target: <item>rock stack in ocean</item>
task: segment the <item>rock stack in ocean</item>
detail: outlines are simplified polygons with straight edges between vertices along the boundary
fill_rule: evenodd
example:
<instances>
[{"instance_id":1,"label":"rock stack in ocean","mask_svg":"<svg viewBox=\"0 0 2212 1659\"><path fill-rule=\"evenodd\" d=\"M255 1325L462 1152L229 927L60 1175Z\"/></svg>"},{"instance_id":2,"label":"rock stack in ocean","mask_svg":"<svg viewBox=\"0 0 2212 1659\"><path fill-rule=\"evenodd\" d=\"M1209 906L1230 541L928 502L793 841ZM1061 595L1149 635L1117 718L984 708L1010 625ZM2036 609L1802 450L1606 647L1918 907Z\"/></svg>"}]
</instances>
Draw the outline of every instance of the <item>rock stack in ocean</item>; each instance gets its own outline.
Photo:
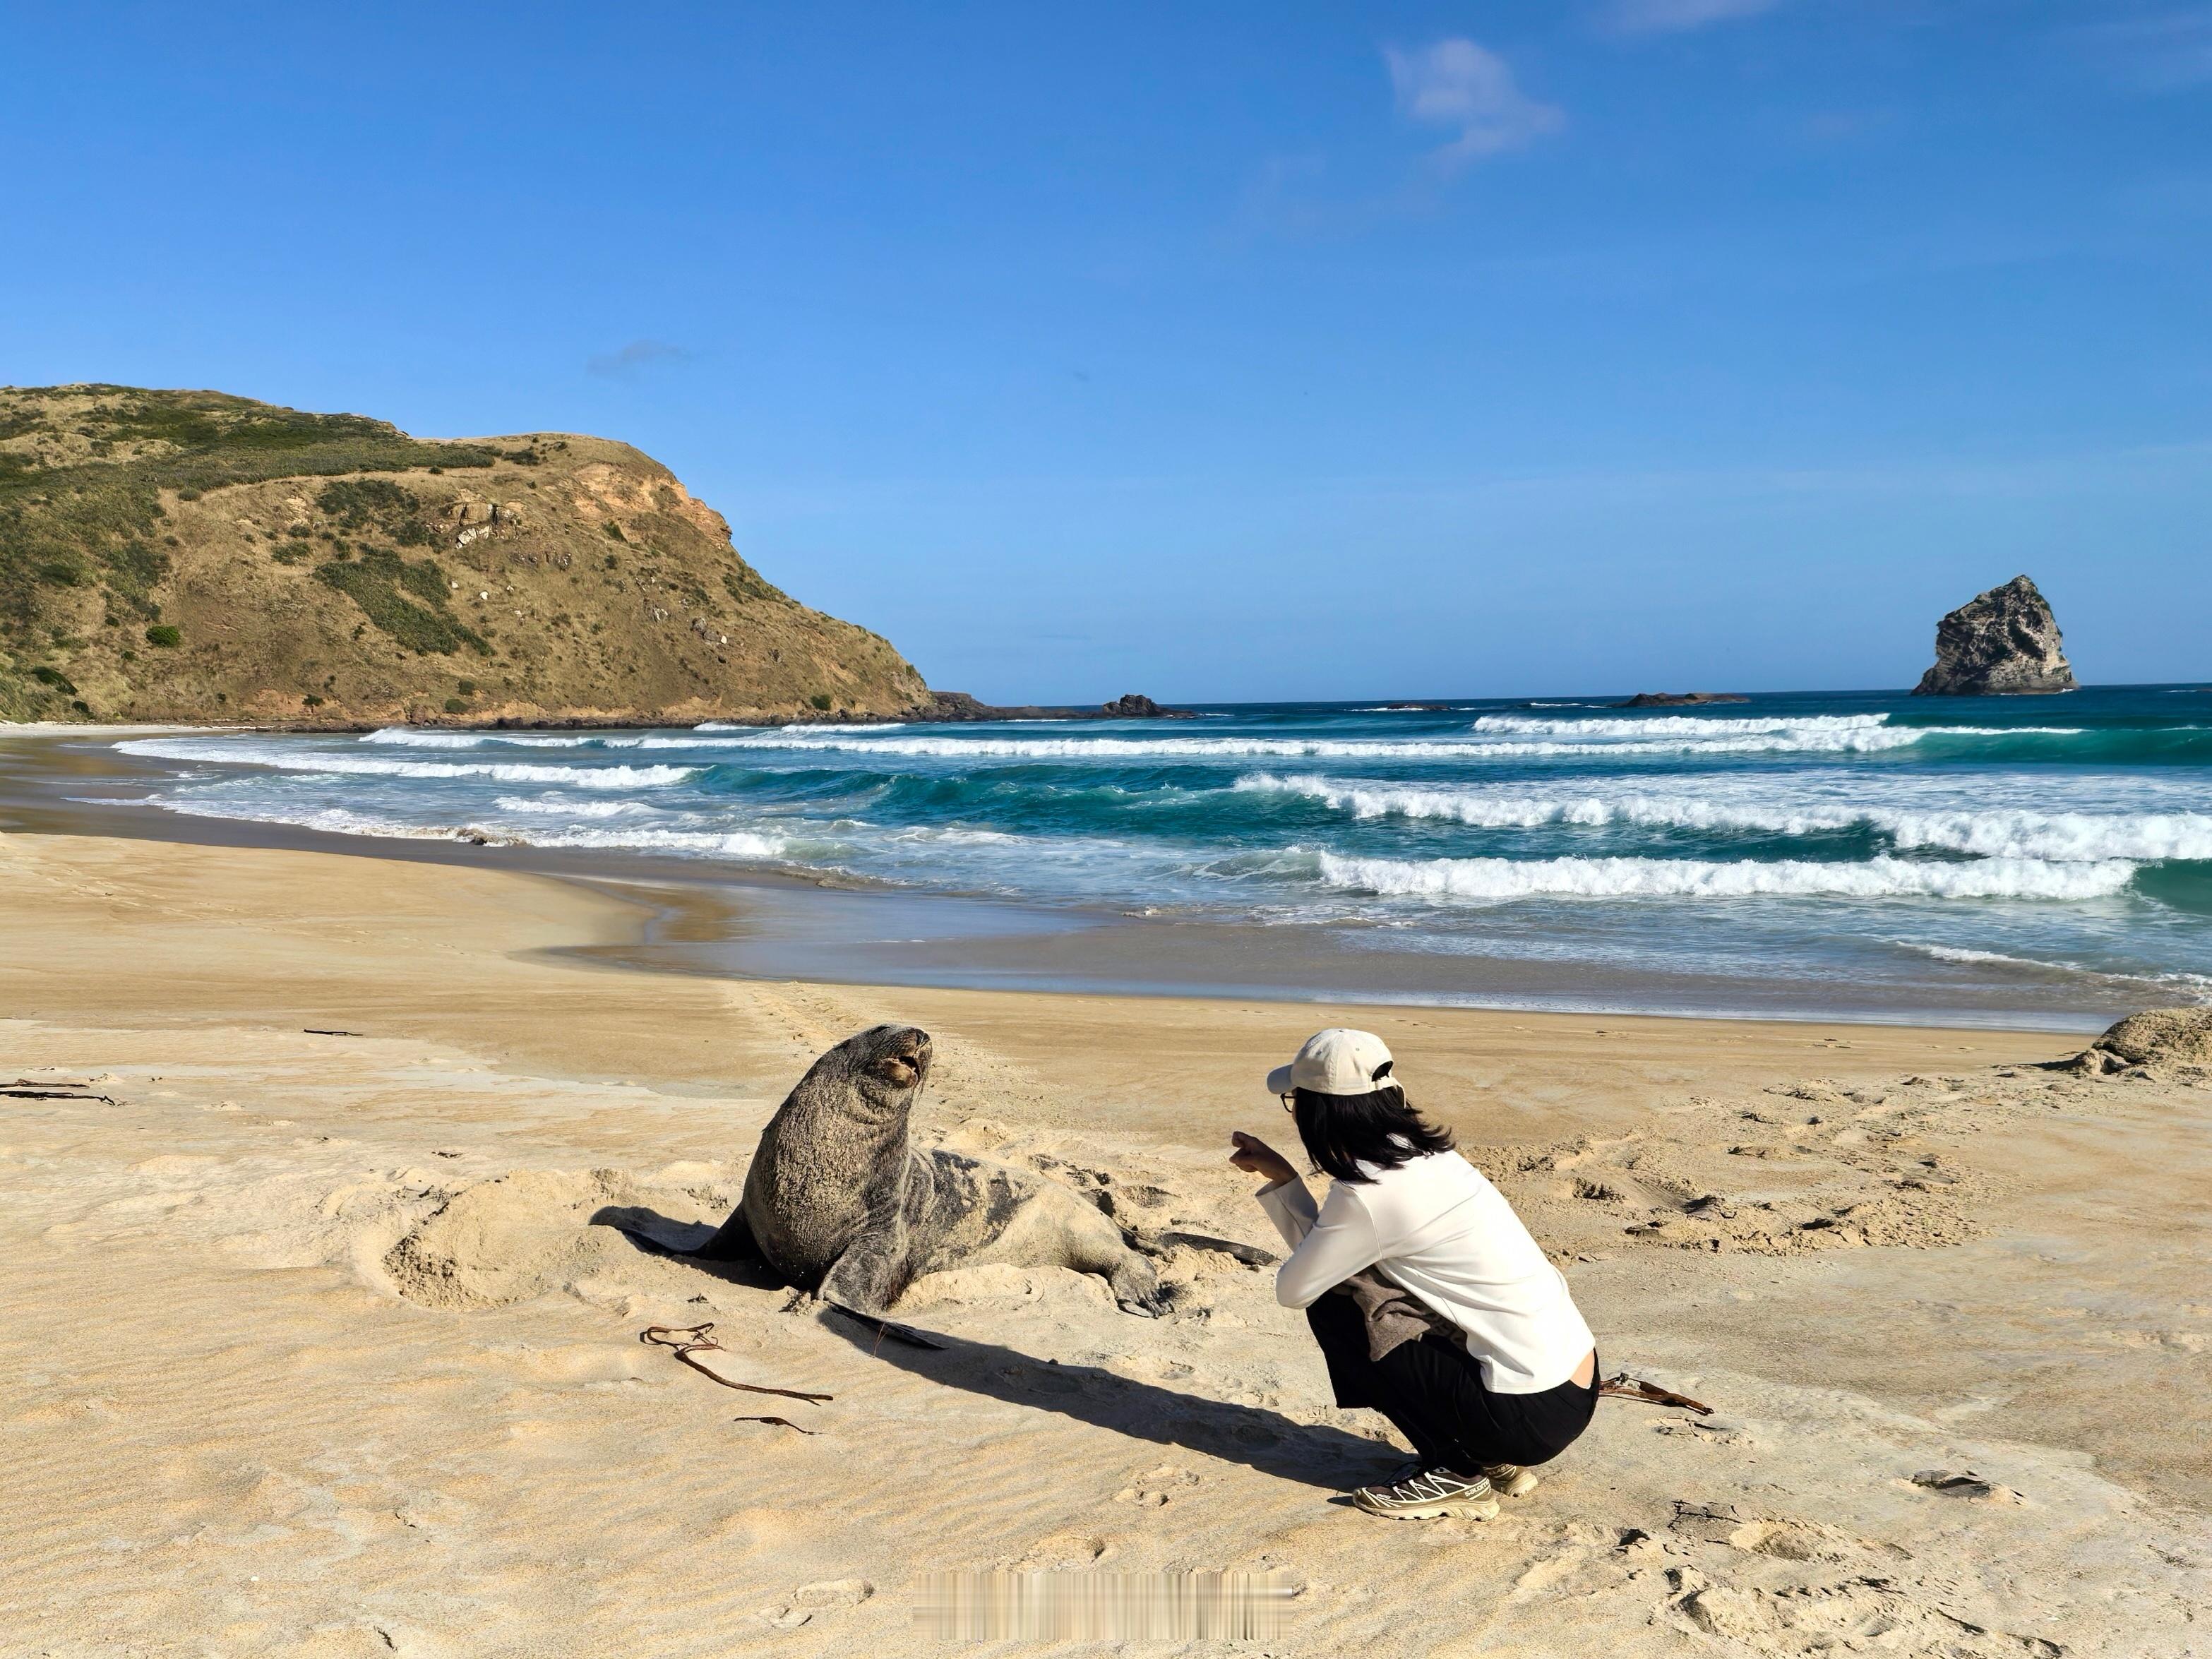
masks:
<instances>
[{"instance_id":1,"label":"rock stack in ocean","mask_svg":"<svg viewBox=\"0 0 2212 1659\"><path fill-rule=\"evenodd\" d=\"M1100 712L1107 718L1129 719L1189 718L1189 711L1164 708L1146 695L1128 692L1116 700L1102 705Z\"/></svg>"},{"instance_id":2,"label":"rock stack in ocean","mask_svg":"<svg viewBox=\"0 0 2212 1659\"><path fill-rule=\"evenodd\" d=\"M1645 692L1638 694L1626 701L1610 706L1623 708L1694 707L1720 704L1748 702L1749 699L1745 695L1697 691L1682 693Z\"/></svg>"},{"instance_id":3,"label":"rock stack in ocean","mask_svg":"<svg viewBox=\"0 0 2212 1659\"><path fill-rule=\"evenodd\" d=\"M2030 579L2024 574L1985 592L1943 617L1936 629L1936 660L1915 688L1915 696L1975 696L2055 693L2078 689L2051 607Z\"/></svg>"},{"instance_id":4,"label":"rock stack in ocean","mask_svg":"<svg viewBox=\"0 0 2212 1659\"><path fill-rule=\"evenodd\" d=\"M966 692L933 691L928 701L916 705L907 715L908 719L934 722L1134 719L1195 719L1193 711L1163 707L1147 696L1131 692L1103 705L1078 707L1002 706L985 704Z\"/></svg>"}]
</instances>

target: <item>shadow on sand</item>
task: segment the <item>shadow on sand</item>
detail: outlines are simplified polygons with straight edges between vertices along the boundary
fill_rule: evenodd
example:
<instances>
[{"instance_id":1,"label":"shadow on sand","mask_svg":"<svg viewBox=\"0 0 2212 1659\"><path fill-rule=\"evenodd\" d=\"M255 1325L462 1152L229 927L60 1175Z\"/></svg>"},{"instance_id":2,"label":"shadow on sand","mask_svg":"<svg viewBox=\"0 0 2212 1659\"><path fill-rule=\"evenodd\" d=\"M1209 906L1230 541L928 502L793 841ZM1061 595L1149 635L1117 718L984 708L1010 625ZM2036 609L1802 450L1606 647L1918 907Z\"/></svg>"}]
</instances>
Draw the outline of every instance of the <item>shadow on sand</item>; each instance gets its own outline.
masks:
<instances>
[{"instance_id":1,"label":"shadow on sand","mask_svg":"<svg viewBox=\"0 0 2212 1659\"><path fill-rule=\"evenodd\" d=\"M817 1315L820 1324L878 1360L933 1382L1003 1402L1048 1412L1138 1440L1241 1463L1273 1477L1334 1491L1375 1478L1379 1466L1404 1458L1393 1446L1329 1426L1303 1424L1274 1411L1210 1399L1121 1376L1098 1367L1040 1359L1012 1348L930 1331L940 1349L921 1350L881 1340L879 1334L832 1309ZM644 1208L602 1209L592 1221L620 1228L643 1249L679 1254L711 1237L713 1228L670 1220ZM687 1259L700 1270L727 1283L762 1289L783 1288L786 1282L763 1264Z\"/></svg>"},{"instance_id":2,"label":"shadow on sand","mask_svg":"<svg viewBox=\"0 0 2212 1659\"><path fill-rule=\"evenodd\" d=\"M641 1254L675 1256L704 1273L728 1284L761 1290L788 1289L788 1282L767 1264L755 1257L714 1259L691 1255L714 1237L718 1228L710 1224L681 1221L668 1218L647 1206L605 1206L594 1212L588 1224L610 1227L623 1234Z\"/></svg>"}]
</instances>

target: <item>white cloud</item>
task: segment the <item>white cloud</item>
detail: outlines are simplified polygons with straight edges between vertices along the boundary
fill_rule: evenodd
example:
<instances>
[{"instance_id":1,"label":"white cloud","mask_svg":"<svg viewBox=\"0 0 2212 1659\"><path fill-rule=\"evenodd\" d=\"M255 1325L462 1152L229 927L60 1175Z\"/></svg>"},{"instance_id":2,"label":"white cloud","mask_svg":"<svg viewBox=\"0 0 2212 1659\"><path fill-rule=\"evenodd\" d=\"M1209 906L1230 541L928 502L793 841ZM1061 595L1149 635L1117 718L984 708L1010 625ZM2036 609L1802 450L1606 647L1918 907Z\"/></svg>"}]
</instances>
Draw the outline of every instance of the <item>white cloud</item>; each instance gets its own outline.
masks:
<instances>
[{"instance_id":1,"label":"white cloud","mask_svg":"<svg viewBox=\"0 0 2212 1659\"><path fill-rule=\"evenodd\" d=\"M1457 136L1433 154L1435 161L1449 168L1522 147L1565 125L1565 115L1560 108L1530 98L1520 89L1508 64L1497 54L1465 38L1449 38L1413 52L1384 49L1401 112L1412 121L1456 130Z\"/></svg>"},{"instance_id":2,"label":"white cloud","mask_svg":"<svg viewBox=\"0 0 2212 1659\"><path fill-rule=\"evenodd\" d=\"M653 339L634 340L614 353L592 355L586 361L586 369L592 374L609 377L628 376L656 362L687 361L693 354L682 346Z\"/></svg>"},{"instance_id":3,"label":"white cloud","mask_svg":"<svg viewBox=\"0 0 2212 1659\"><path fill-rule=\"evenodd\" d=\"M1602 15L1606 27L1622 33L1645 34L1686 32L1722 22L1751 17L1775 9L1781 0L1611 0Z\"/></svg>"}]
</instances>

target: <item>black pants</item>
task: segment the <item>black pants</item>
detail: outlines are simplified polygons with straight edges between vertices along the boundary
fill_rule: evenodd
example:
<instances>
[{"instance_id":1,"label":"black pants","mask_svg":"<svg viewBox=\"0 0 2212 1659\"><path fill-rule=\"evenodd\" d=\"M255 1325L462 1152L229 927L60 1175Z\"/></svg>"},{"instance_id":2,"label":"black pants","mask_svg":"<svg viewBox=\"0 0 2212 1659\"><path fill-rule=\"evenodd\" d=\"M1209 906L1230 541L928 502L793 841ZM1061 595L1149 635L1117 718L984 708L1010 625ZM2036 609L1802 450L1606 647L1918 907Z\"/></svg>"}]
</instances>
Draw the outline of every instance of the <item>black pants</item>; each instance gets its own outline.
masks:
<instances>
[{"instance_id":1,"label":"black pants","mask_svg":"<svg viewBox=\"0 0 2212 1659\"><path fill-rule=\"evenodd\" d=\"M1370 1358L1364 1317L1352 1297L1331 1292L1307 1309L1309 1322L1324 1355L1339 1407L1376 1409L1405 1435L1425 1465L1470 1474L1486 1464L1538 1465L1554 1458L1583 1433L1594 1413L1598 1398L1596 1370L1587 1387L1570 1382L1535 1394L1499 1394L1485 1388L1478 1361L1462 1345L1435 1332L1401 1345L1378 1362Z\"/></svg>"}]
</instances>

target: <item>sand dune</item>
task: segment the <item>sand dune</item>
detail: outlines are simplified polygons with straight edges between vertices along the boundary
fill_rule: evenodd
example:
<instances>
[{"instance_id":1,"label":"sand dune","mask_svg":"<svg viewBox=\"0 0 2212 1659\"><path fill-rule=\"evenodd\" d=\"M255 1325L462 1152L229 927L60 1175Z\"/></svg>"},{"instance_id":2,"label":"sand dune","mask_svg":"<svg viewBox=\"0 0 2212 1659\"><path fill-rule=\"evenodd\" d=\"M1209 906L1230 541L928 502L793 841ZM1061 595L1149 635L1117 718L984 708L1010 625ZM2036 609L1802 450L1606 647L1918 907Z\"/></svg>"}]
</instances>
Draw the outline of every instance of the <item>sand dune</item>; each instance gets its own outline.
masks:
<instances>
[{"instance_id":1,"label":"sand dune","mask_svg":"<svg viewBox=\"0 0 2212 1659\"><path fill-rule=\"evenodd\" d=\"M2176 1655L2202 1651L2212 1590L2212 1433L2201 1194L2212 1078L2201 1065L2110 1077L2043 1068L2079 1044L2050 1036L1370 1010L1410 1079L1568 1269L1605 1358L1714 1402L1711 1419L1621 1404L1495 1522L1382 1523L1333 1500L1397 1459L1381 1419L1333 1407L1299 1317L1275 1306L1261 1255L1275 1241L1219 1146L1231 1126L1292 1139L1255 1078L1309 1030L1353 1010L758 984L611 972L556 952L634 930L634 906L536 877L326 855L11 836L0 840L0 1285L9 1482L0 1492L0 1652L63 1655L833 1655L969 1650L915 1632L919 1587L933 1571L1021 1568L1250 1569L1291 1583L1281 1653ZM611 1205L712 1223L733 1203L757 1129L816 1051L878 1018L911 1019L938 1035L939 1071L919 1118L927 1137L1036 1169L1095 1201L1155 1255L1174 1307L1157 1322L1121 1314L1098 1280L1061 1270L980 1267L923 1279L900 1311L947 1346L905 1349L823 1314L755 1271L659 1256L592 1218ZM637 1333L712 1322L730 1378L834 1396L817 1404L720 1389Z\"/></svg>"}]
</instances>

